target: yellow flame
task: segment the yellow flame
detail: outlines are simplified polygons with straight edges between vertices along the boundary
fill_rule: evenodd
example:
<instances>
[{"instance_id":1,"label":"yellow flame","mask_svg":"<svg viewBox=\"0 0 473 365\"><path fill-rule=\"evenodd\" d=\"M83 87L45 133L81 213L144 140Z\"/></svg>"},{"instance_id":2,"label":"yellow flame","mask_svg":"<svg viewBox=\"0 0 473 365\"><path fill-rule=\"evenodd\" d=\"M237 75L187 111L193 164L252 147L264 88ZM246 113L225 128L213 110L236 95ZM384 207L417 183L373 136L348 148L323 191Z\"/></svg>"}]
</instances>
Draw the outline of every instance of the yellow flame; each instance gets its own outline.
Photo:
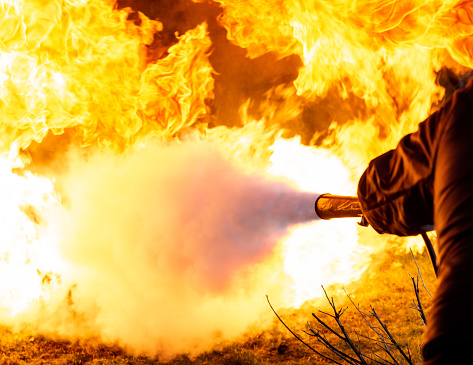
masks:
<instances>
[{"instance_id":1,"label":"yellow flame","mask_svg":"<svg viewBox=\"0 0 473 365\"><path fill-rule=\"evenodd\" d=\"M226 87L212 69L211 48L223 47L206 22L177 36L174 45L166 47L156 42L164 28L162 23L130 8L121 8L112 0L0 0L0 195L0 272L6 279L0 285L1 318L33 313L54 292L69 292L72 311L91 307L96 316L86 324L89 332L148 353L156 353L156 344L142 344L126 325L115 334L109 315L80 288L74 303L71 278L83 269L61 256L61 219L54 216L60 212L66 215L85 202L95 204L94 199L72 198L71 187L61 184L84 173L95 183L96 175L88 170L88 160L105 159L96 169L113 168L140 155L137 151L153 151L157 142L175 146L201 139L219 146L216 150L233 163L242 175L260 174L283 181L297 189L317 193L356 194L356 182L369 160L391 148L442 102L446 92L438 83L439 71L446 66L460 74L472 67L473 2L469 1L293 0L215 0L223 10L218 19L230 42L245 49L250 63L270 52L278 61L290 55L300 59L293 79L277 86L268 82L258 100L246 100L240 107L239 127L228 128L229 121L217 119L211 106L226 96ZM251 296L253 303L264 288L285 290L280 302L296 306L319 294L318 285L354 281L369 263L371 250L359 243L360 230L352 220L340 222L320 222L292 227L270 256L237 274L248 273L234 298L228 292L198 296L190 286L183 291L201 305L196 313L225 313L223 303L230 303L235 310ZM145 327L141 336L159 340L145 322L131 318L119 324L139 323ZM227 326L242 332L243 317L256 318L247 306L238 316L240 323ZM123 223L112 236L131 237L134 230ZM63 323L42 329L63 334L74 330ZM148 203L143 197L110 211ZM212 319L213 327L205 333L206 341L218 330L218 319ZM122 185L101 188L119 195ZM122 311L135 313L132 301L125 303ZM136 184L131 176L116 175L129 185ZM145 302L154 307L154 295L145 293ZM140 160L137 164L146 171L156 168ZM270 61L264 71L270 75L274 70ZM172 156L154 164L167 166ZM135 261L142 257L128 247ZM99 278L105 282L109 274L104 270ZM151 180L143 185L151 191L154 187ZM383 247L387 238L379 238L379 247ZM132 288L145 285L130 282ZM113 303L114 295L103 302ZM148 51L161 46L160 52ZM261 279L269 271L273 276ZM203 334L195 330L195 339ZM118 283L121 276L110 281Z\"/></svg>"},{"instance_id":2,"label":"yellow flame","mask_svg":"<svg viewBox=\"0 0 473 365\"><path fill-rule=\"evenodd\" d=\"M0 161L0 189L1 193L0 228L1 233L0 244L0 271L3 278L0 287L0 309L7 310L10 315L14 315L23 311L35 300L46 295L51 287L57 284L57 275L63 273L64 266L54 240L41 236L42 226L47 225L42 214L45 210L59 205L52 182L46 178L37 177L26 171L23 177L13 173L7 158L3 155Z\"/></svg>"},{"instance_id":3,"label":"yellow flame","mask_svg":"<svg viewBox=\"0 0 473 365\"><path fill-rule=\"evenodd\" d=\"M284 242L284 270L293 279L292 287L294 292L286 294L292 298L291 304L297 306L308 300L322 294L321 286L325 283L349 283L360 275L365 268L371 250L358 244L357 224L352 218L344 221L320 221L294 229ZM280 139L276 141L272 147L271 165L269 171L272 175L292 180L301 190L319 192L336 192L342 195L352 195L356 188L351 176L350 172L339 158L326 149L316 149L300 145L299 139L287 140ZM365 257L364 261L359 259Z\"/></svg>"}]
</instances>

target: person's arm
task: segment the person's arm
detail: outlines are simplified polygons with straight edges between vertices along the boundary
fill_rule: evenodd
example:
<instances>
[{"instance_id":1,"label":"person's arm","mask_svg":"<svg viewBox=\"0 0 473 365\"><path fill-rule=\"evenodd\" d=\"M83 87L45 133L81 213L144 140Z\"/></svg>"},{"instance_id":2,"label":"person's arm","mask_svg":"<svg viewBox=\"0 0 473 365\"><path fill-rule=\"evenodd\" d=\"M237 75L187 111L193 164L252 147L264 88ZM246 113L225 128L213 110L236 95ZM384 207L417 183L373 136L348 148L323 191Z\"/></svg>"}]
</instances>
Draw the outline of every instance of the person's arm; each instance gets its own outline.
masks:
<instances>
[{"instance_id":1,"label":"person's arm","mask_svg":"<svg viewBox=\"0 0 473 365\"><path fill-rule=\"evenodd\" d=\"M433 199L432 194L435 152L435 142L439 127L439 120L442 116L441 109L419 125L419 129L414 133L405 136L394 150L389 151L371 161L368 167L360 179L358 187L358 196L364 216L373 228L380 233L389 233L401 236L418 235L424 226L433 225Z\"/></svg>"},{"instance_id":2,"label":"person's arm","mask_svg":"<svg viewBox=\"0 0 473 365\"><path fill-rule=\"evenodd\" d=\"M460 196L466 197L471 190L469 177L465 177L471 171L462 167L470 166L473 157L470 152L473 108L473 77L463 89L457 90L441 108L420 124L417 131L402 138L396 148L372 160L360 179L358 187L358 196L363 214L376 231L404 236L416 235L422 232L424 227L434 225L434 175L437 190L435 196L437 207L438 223L435 228L445 231L445 225L449 222L453 223L452 213L459 210L450 200L461 202L458 196L451 197L451 192L461 186L462 190ZM459 161L455 167L451 167L450 158Z\"/></svg>"}]
</instances>

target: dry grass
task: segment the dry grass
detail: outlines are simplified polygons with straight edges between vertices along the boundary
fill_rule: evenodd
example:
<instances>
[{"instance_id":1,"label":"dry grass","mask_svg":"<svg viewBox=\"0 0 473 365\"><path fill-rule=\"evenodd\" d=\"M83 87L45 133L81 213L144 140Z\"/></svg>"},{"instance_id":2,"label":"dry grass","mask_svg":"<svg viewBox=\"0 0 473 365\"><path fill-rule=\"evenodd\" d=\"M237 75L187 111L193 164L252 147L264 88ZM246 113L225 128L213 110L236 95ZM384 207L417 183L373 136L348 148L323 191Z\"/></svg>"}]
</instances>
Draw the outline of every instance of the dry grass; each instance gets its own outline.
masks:
<instances>
[{"instance_id":1,"label":"dry grass","mask_svg":"<svg viewBox=\"0 0 473 365\"><path fill-rule=\"evenodd\" d=\"M292 365L307 364L329 364L330 362L313 354L290 334L275 317L273 324L267 329L254 329L238 340L192 359L183 354L168 362L160 362L158 358L153 359L128 355L125 351L117 346L107 346L92 340L78 343L50 339L25 333L14 333L8 328L0 327L0 365L41 364L170 364L176 365L181 364L263 365L272 364ZM361 308L368 310L371 304L398 342L403 345L409 345L415 364L420 362L420 347L423 328L422 322L416 311L409 308L415 299L415 295L409 275L416 276L417 270L409 253L379 260L377 267L372 267L361 280L352 287L347 288L355 302L360 304ZM318 299L306 303L299 309L278 310L278 314L282 317L287 325L324 354L333 355L314 340L305 335L302 331L308 321L313 322L312 312L317 313L318 309L329 310L326 300ZM334 297L337 306L349 306L342 318L346 329L350 332L359 331L366 327L363 320L347 299L341 287L327 287L328 294ZM429 290L434 290L435 279L428 255L425 253L416 257ZM421 288L421 298L428 317L430 298ZM346 345L334 339L334 343L341 347Z\"/></svg>"}]
</instances>

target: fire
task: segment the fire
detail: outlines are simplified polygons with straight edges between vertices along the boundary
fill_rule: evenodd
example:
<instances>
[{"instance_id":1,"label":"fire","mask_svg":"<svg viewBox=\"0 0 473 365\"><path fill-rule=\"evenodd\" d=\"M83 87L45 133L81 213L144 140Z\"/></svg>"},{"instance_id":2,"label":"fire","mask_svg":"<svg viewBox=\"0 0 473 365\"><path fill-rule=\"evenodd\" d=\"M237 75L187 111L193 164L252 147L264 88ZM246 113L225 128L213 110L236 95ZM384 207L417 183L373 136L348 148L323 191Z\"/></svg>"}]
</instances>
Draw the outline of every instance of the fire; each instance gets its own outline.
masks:
<instances>
[{"instance_id":1,"label":"fire","mask_svg":"<svg viewBox=\"0 0 473 365\"><path fill-rule=\"evenodd\" d=\"M164 19L152 19L152 10L109 0L0 0L0 191L0 271L5 279L0 286L0 321L70 338L99 336L105 341L118 342L131 351L149 354L205 350L219 332L224 339L240 334L267 309L263 296L267 293L284 305L296 306L318 295L319 284L348 283L356 279L368 265L373 247L364 247L356 222L307 222L316 193L356 194L356 182L369 160L391 148L441 103L446 93L438 81L441 70L448 67L460 76L472 67L473 4L467 1L326 1L312 0L252 1L218 0L206 5L221 12L217 19L201 20L184 32L171 36ZM232 57L234 77L225 77L225 61ZM232 120L230 107L240 100L238 120ZM259 96L248 91L253 84L261 90ZM379 236L377 245L382 248L387 239ZM186 7L204 6L195 0ZM272 74L285 69L284 78Z\"/></svg>"},{"instance_id":2,"label":"fire","mask_svg":"<svg viewBox=\"0 0 473 365\"><path fill-rule=\"evenodd\" d=\"M349 283L362 273L368 261L370 249L359 245L358 240L357 224L351 218L341 222L327 221L317 221L294 230L284 241L284 269L293 281L292 305L299 305L316 295L322 295L320 284L324 282L337 283ZM271 148L273 153L270 159L272 163L269 170L271 174L293 180L300 189L309 191L313 189L317 191L336 191L346 195L353 194L356 188L349 171L338 157L323 149L316 149L301 145L299 139L293 140L277 140ZM320 171L324 171L323 180L320 175ZM364 260L359 259L364 256Z\"/></svg>"},{"instance_id":3,"label":"fire","mask_svg":"<svg viewBox=\"0 0 473 365\"><path fill-rule=\"evenodd\" d=\"M0 271L6 280L2 280L1 289L0 304L2 317L4 312L14 315L23 311L35 300L41 296L48 294L48 285L58 279L52 272L61 273L63 263L53 242L40 236L41 227L44 223L41 213L44 209L59 205L52 182L48 179L35 176L26 171L24 176L18 176L12 172L8 159L3 156L0 161L1 175L1 196L2 207L0 218L1 226Z\"/></svg>"}]
</instances>

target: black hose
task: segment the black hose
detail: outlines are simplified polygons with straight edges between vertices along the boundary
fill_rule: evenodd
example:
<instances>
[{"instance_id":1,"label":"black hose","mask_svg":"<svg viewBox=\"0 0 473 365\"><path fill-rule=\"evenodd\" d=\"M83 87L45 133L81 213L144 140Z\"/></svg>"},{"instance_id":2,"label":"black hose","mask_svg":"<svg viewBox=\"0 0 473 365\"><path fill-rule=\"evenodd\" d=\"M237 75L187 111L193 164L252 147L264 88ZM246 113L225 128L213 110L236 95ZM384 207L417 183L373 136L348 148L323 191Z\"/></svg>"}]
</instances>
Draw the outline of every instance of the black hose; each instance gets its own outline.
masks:
<instances>
[{"instance_id":1,"label":"black hose","mask_svg":"<svg viewBox=\"0 0 473 365\"><path fill-rule=\"evenodd\" d=\"M424 230L421 234L422 237L428 250L431 261L436 275L437 277L437 260L435 251L433 246L425 231Z\"/></svg>"}]
</instances>

